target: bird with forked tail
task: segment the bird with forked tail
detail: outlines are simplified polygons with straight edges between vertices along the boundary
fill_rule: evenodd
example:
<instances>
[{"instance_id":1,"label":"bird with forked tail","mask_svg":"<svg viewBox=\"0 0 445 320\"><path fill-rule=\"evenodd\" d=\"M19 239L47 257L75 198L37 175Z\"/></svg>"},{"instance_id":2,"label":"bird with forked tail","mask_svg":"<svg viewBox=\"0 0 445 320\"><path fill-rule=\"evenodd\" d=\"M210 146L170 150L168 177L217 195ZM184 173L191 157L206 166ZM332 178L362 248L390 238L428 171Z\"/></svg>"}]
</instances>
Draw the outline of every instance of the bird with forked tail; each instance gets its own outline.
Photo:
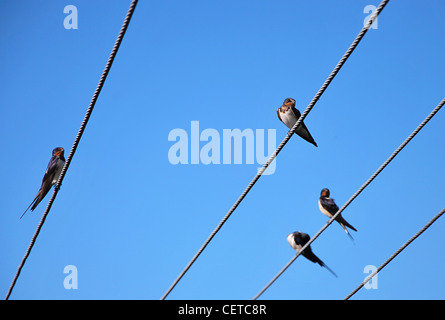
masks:
<instances>
[{"instance_id":1,"label":"bird with forked tail","mask_svg":"<svg viewBox=\"0 0 445 320\"><path fill-rule=\"evenodd\" d=\"M277 114L279 119L290 129L293 127L300 117L301 115L298 109L295 108L295 100L292 98L286 98L283 103L282 106L277 109ZM309 131L302 120L294 133L296 134L305 140L317 147L318 146L314 139L311 135Z\"/></svg>"},{"instance_id":2,"label":"bird with forked tail","mask_svg":"<svg viewBox=\"0 0 445 320\"><path fill-rule=\"evenodd\" d=\"M52 150L52 156L48 164L46 171L42 180L41 186L35 198L34 199L25 211L20 218L20 220L28 210L33 211L43 199L49 191L53 185L57 183L58 180L63 167L65 163L64 152L64 148L58 147Z\"/></svg>"},{"instance_id":3,"label":"bird with forked tail","mask_svg":"<svg viewBox=\"0 0 445 320\"><path fill-rule=\"evenodd\" d=\"M330 191L328 188L324 188L321 192L320 197L318 202L320 211L325 215L330 218L331 218L338 212L339 208L335 203L334 199L330 198ZM357 229L355 228L344 219L341 214L336 216L335 220L340 224L352 241L354 241L354 239L347 229L347 227L357 232Z\"/></svg>"},{"instance_id":4,"label":"bird with forked tail","mask_svg":"<svg viewBox=\"0 0 445 320\"><path fill-rule=\"evenodd\" d=\"M310 240L310 236L307 234L299 231L291 233L287 236L287 240L291 247L298 252L302 249L305 244ZM302 253L302 255L310 261L314 263L318 263L321 266L325 268L329 271L336 277L338 277L337 276L334 271L329 268L325 263L314 254L310 246L310 244Z\"/></svg>"}]
</instances>

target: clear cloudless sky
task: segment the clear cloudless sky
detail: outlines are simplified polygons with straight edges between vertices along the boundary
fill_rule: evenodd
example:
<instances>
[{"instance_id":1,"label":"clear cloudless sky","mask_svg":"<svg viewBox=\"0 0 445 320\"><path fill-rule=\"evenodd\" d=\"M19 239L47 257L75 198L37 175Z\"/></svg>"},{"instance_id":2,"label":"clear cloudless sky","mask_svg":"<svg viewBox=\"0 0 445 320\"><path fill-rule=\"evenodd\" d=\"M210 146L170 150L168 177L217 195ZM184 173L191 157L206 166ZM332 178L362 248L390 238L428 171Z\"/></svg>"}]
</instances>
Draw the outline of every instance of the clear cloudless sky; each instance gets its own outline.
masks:
<instances>
[{"instance_id":1,"label":"clear cloudless sky","mask_svg":"<svg viewBox=\"0 0 445 320\"><path fill-rule=\"evenodd\" d=\"M277 118L276 110L287 96L295 98L300 112L304 110L363 26L365 6L381 3L374 0L335 1L267 0L246 1L170 0L139 3L59 193L12 294L10 299L160 299L256 174L259 164L218 164L171 164L167 153L175 142L167 140L170 132L178 127L188 133L190 154L191 121L199 121L200 130L215 129L222 137L223 129L275 129L277 146L289 131ZM296 254L286 241L287 234L297 230L313 235L327 222L317 203L321 189L327 186L340 208L423 120L445 96L445 27L442 22L445 4L442 0L390 1L378 21L378 29L371 29L305 120L318 145L318 149L294 135L277 158L275 174L262 177L168 298L173 299L252 299ZM0 293L4 298L49 200L52 190L35 210L18 219L38 190L53 148L62 145L68 154L122 24L131 1L48 0L44 1L0 1L0 148L1 152L0 253ZM342 214L358 231L353 244L338 223L333 224L311 245L315 253L339 275L336 279L326 270L301 257L264 293L261 299L342 299L369 275L363 271L367 265L379 266L444 207L445 110L441 110L364 192ZM441 218L378 275L378 289L362 289L353 299L445 299L443 236L445 218ZM78 289L64 289L64 267L73 264L78 270ZM64 29L65 5L78 7L78 29Z\"/></svg>"}]
</instances>

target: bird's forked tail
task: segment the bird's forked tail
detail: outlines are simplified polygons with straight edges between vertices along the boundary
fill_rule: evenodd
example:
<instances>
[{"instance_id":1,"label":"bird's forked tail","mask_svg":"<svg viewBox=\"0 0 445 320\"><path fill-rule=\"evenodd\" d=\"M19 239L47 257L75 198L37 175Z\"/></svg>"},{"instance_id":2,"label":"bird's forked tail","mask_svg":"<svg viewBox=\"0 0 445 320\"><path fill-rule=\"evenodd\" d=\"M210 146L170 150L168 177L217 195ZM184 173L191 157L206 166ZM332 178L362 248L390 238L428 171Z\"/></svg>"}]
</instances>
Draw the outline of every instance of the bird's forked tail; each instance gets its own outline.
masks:
<instances>
[{"instance_id":1,"label":"bird's forked tail","mask_svg":"<svg viewBox=\"0 0 445 320\"><path fill-rule=\"evenodd\" d=\"M24 212L21 216L20 219L22 218L29 209L30 207L32 212L40 201L39 199L39 195L40 193L37 194L37 195L31 203Z\"/></svg>"}]
</instances>

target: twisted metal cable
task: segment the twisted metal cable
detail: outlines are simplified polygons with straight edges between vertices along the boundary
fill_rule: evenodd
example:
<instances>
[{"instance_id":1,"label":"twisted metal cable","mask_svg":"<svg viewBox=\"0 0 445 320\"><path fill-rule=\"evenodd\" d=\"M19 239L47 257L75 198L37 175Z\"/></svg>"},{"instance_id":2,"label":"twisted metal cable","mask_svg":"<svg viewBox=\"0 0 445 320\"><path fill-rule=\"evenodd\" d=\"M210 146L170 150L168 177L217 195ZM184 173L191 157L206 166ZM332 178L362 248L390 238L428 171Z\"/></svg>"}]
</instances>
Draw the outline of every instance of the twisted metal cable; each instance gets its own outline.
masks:
<instances>
[{"instance_id":1,"label":"twisted metal cable","mask_svg":"<svg viewBox=\"0 0 445 320\"><path fill-rule=\"evenodd\" d=\"M356 192L319 231L315 234L289 262L252 300L255 300L261 296L286 270L301 254L311 243L315 241L318 237L335 219L339 215L350 205L367 186L371 183L400 152L417 134L434 116L443 106L445 103L445 99L443 99L434 109L422 122L408 137L393 153L372 175Z\"/></svg>"},{"instance_id":2,"label":"twisted metal cable","mask_svg":"<svg viewBox=\"0 0 445 320\"><path fill-rule=\"evenodd\" d=\"M80 127L69 154L56 184L54 190L36 230L28 248L20 264L10 287L7 293L5 300L8 300L24 265L31 251L43 225L45 221L59 190L65 175L79 143L87 124L103 86L121 43L137 4L139 0L133 0L131 3L122 26L109 57L103 72Z\"/></svg>"},{"instance_id":3,"label":"twisted metal cable","mask_svg":"<svg viewBox=\"0 0 445 320\"><path fill-rule=\"evenodd\" d=\"M410 244L425 231L438 219L445 213L445 208L440 212L431 220L420 230L413 236L389 258L376 270L370 275L355 289L347 296L343 300L347 300L350 298L356 293L370 280L387 265L399 254Z\"/></svg>"},{"instance_id":4,"label":"twisted metal cable","mask_svg":"<svg viewBox=\"0 0 445 320\"><path fill-rule=\"evenodd\" d=\"M336 66L300 117L288 133L284 139L251 181L232 207L220 222L185 268L162 297L161 300L165 299L190 268L211 241L243 200L271 163L276 157L290 139L298 127L303 121L332 81L355 49L383 9L390 0L383 0L371 17L362 29L346 52Z\"/></svg>"}]
</instances>

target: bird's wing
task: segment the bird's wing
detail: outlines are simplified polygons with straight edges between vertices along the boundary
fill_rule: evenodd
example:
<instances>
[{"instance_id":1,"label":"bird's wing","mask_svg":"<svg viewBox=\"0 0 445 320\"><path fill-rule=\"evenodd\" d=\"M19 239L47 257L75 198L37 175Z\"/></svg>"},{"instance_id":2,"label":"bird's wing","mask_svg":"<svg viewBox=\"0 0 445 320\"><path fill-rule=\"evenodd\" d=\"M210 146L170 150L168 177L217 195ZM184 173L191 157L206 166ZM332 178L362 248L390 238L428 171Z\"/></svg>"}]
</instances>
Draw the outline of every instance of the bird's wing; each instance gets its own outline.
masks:
<instances>
[{"instance_id":1,"label":"bird's wing","mask_svg":"<svg viewBox=\"0 0 445 320\"><path fill-rule=\"evenodd\" d=\"M336 213L339 209L334 200L334 199L327 197L321 197L320 200L323 207L333 215Z\"/></svg>"},{"instance_id":2,"label":"bird's wing","mask_svg":"<svg viewBox=\"0 0 445 320\"><path fill-rule=\"evenodd\" d=\"M307 234L300 232L296 235L294 235L295 242L300 246L300 251L303 246L310 240L310 236ZM322 263L322 261L316 257L316 256L311 249L310 244L301 254L309 260L315 263Z\"/></svg>"},{"instance_id":3,"label":"bird's wing","mask_svg":"<svg viewBox=\"0 0 445 320\"><path fill-rule=\"evenodd\" d=\"M301 232L299 233L300 243L303 247L310 239L310 236L308 234Z\"/></svg>"},{"instance_id":4,"label":"bird's wing","mask_svg":"<svg viewBox=\"0 0 445 320\"><path fill-rule=\"evenodd\" d=\"M42 181L42 185L43 187L43 183L47 180L52 181L54 177L54 173L55 174L58 162L58 158L57 156L53 156L50 160L49 162L43 178Z\"/></svg>"},{"instance_id":5,"label":"bird's wing","mask_svg":"<svg viewBox=\"0 0 445 320\"><path fill-rule=\"evenodd\" d=\"M297 120L300 118L301 114L298 109L294 108L296 107L294 106L291 107L293 113L294 113L295 116Z\"/></svg>"},{"instance_id":6,"label":"bird's wing","mask_svg":"<svg viewBox=\"0 0 445 320\"><path fill-rule=\"evenodd\" d=\"M30 207L32 212L38 205L46 195L48 193L52 186L52 181L55 175L58 162L58 157L53 155L49 162L43 178L41 186L35 198L34 199L25 211L20 218L20 220Z\"/></svg>"},{"instance_id":7,"label":"bird's wing","mask_svg":"<svg viewBox=\"0 0 445 320\"><path fill-rule=\"evenodd\" d=\"M53 156L50 160L46 171L42 180L42 183L39 191L37 195L38 197L37 201L35 202L31 208L31 211L33 211L50 190L52 186L52 182L56 173L57 166L58 162L58 158L57 156Z\"/></svg>"},{"instance_id":8,"label":"bird's wing","mask_svg":"<svg viewBox=\"0 0 445 320\"><path fill-rule=\"evenodd\" d=\"M341 214L338 216L337 216L336 220L340 223L351 229L355 231L357 231L357 229L350 224L345 220Z\"/></svg>"},{"instance_id":9,"label":"bird's wing","mask_svg":"<svg viewBox=\"0 0 445 320\"><path fill-rule=\"evenodd\" d=\"M311 135L309 131L304 122L303 120L298 127L295 133L296 133L302 137L302 138L316 146L317 146L317 144L314 139ZM292 113L293 112L296 118L296 122L300 118L301 114L298 109L296 109L293 105L292 109Z\"/></svg>"},{"instance_id":10,"label":"bird's wing","mask_svg":"<svg viewBox=\"0 0 445 320\"><path fill-rule=\"evenodd\" d=\"M280 108L276 108L278 109L276 110L279 120L283 122L282 118L281 120L280 112Z\"/></svg>"},{"instance_id":11,"label":"bird's wing","mask_svg":"<svg viewBox=\"0 0 445 320\"><path fill-rule=\"evenodd\" d=\"M309 247L303 252L303 256L304 256L309 260L315 263L317 263L321 266L325 268L329 271L336 277L338 277L337 276L334 271L327 266L324 262L313 253L310 247Z\"/></svg>"},{"instance_id":12,"label":"bird's wing","mask_svg":"<svg viewBox=\"0 0 445 320\"><path fill-rule=\"evenodd\" d=\"M309 260L314 263L318 263L319 265L323 266L323 261L316 256L313 252L310 246L303 251L302 255Z\"/></svg>"}]
</instances>

